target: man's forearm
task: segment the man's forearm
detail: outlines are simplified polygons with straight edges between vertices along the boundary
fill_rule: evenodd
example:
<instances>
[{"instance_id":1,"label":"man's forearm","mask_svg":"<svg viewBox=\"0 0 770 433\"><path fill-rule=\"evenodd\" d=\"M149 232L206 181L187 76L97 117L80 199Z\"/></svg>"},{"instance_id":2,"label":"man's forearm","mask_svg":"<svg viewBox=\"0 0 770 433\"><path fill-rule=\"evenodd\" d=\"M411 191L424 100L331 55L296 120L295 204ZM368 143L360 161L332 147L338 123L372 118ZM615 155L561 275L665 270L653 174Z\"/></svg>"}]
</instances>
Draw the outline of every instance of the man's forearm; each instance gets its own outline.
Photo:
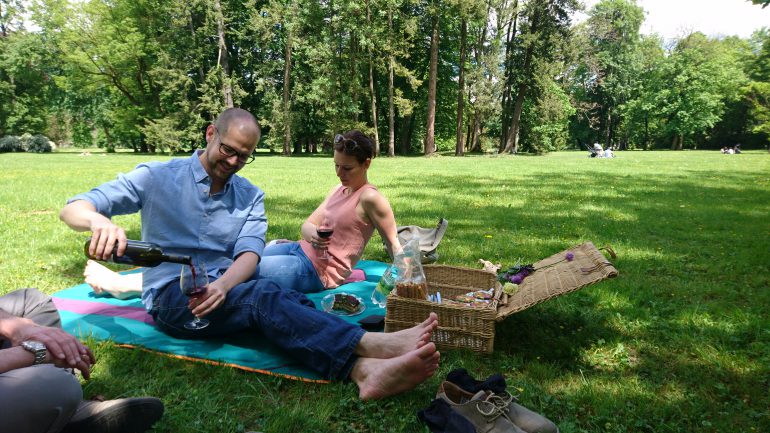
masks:
<instances>
[{"instance_id":1,"label":"man's forearm","mask_svg":"<svg viewBox=\"0 0 770 433\"><path fill-rule=\"evenodd\" d=\"M12 370L32 366L34 362L35 357L33 353L28 351L20 346L16 346L11 348L0 350L0 373L4 373Z\"/></svg>"},{"instance_id":2,"label":"man's forearm","mask_svg":"<svg viewBox=\"0 0 770 433\"><path fill-rule=\"evenodd\" d=\"M0 334L4 339L15 340L19 328L23 326L35 326L34 322L29 319L22 318L14 316L0 309Z\"/></svg>"},{"instance_id":3,"label":"man's forearm","mask_svg":"<svg viewBox=\"0 0 770 433\"><path fill-rule=\"evenodd\" d=\"M90 231L95 218L108 219L108 218L98 213L95 208L90 202L83 200L77 200L66 205L60 212L60 219L73 229L77 231Z\"/></svg>"},{"instance_id":4,"label":"man's forearm","mask_svg":"<svg viewBox=\"0 0 770 433\"><path fill-rule=\"evenodd\" d=\"M259 257L256 253L250 252L245 252L238 256L238 257L223 275L217 280L227 292L228 291L237 285L251 278L254 273L259 262Z\"/></svg>"}]
</instances>

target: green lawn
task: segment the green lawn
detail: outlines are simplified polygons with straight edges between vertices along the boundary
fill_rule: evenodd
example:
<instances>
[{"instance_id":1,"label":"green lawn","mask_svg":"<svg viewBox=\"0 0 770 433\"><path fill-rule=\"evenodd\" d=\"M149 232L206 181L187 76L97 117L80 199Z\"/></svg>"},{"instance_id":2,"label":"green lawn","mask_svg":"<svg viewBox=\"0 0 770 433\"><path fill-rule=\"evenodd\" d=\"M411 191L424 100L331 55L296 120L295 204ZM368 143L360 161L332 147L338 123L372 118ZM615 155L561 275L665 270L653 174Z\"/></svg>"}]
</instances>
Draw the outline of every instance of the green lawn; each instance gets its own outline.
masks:
<instances>
[{"instance_id":1,"label":"green lawn","mask_svg":"<svg viewBox=\"0 0 770 433\"><path fill-rule=\"evenodd\" d=\"M501 371L524 405L541 412L557 422L563 432L770 432L770 155L761 151L725 156L716 151L622 152L614 160L588 159L585 152L554 153L543 157L377 158L370 171L370 180L390 199L399 223L432 226L441 215L449 220L449 230L439 250L439 263L475 267L479 258L511 264L519 258L532 262L586 240L614 246L620 277L550 301L514 315L498 325L494 353L488 357L460 351L442 353L442 365L436 376L410 393L379 402L361 403L353 383L309 384L176 360L93 342L99 361L84 392L114 397L147 394L162 398L168 409L156 432L237 432L255 430L270 432L424 432L414 413L429 404L442 377L459 366L483 377ZM84 234L73 233L57 219L65 199L133 168L138 162L168 157L126 154L80 156L76 153L0 155L0 293L31 285L50 293L82 282ZM330 157L260 157L241 172L267 192L268 237L297 238L300 224L336 182ZM134 238L139 237L139 218L133 216L116 218ZM364 257L385 260L379 238L372 239Z\"/></svg>"}]
</instances>

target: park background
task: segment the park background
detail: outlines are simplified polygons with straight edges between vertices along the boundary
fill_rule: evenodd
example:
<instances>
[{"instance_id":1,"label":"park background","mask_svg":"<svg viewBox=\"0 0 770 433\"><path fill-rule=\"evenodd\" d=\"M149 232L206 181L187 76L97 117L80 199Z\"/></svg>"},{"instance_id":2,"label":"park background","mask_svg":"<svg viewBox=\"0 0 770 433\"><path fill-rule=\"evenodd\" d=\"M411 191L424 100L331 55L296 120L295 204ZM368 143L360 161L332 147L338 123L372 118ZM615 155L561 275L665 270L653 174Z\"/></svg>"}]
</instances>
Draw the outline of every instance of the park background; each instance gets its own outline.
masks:
<instances>
[{"instance_id":1,"label":"park background","mask_svg":"<svg viewBox=\"0 0 770 433\"><path fill-rule=\"evenodd\" d=\"M587 240L616 249L619 277L515 314L497 326L495 353L484 356L462 351L444 352L438 375L411 392L380 402L359 402L353 383L311 384L182 361L89 340L99 359L84 394L117 397L155 394L168 406L155 432L296 432L424 432L414 412L428 405L445 373L461 366L481 377L502 372L522 403L555 420L563 432L770 432L770 319L768 315L770 275L770 160L767 153L770 44L766 28L747 38L692 33L673 40L639 34L640 8L630 1L603 0L587 11L587 20L574 24L569 17L577 3L565 1L449 2L319 2L119 1L110 2L0 1L0 90L6 103L0 107L0 166L0 293L34 285L49 294L82 282L84 234L74 233L57 220L65 200L147 160L166 160L202 146L202 127L230 102L255 112L266 129L258 158L240 173L266 191L270 238L296 238L302 222L336 181L330 154L323 151L334 133L354 127L377 134L383 156L374 160L369 177L392 202L399 223L432 226L440 216L451 222L439 252L442 264L477 267L480 258L508 265L518 260L532 262ZM595 142L627 149L613 159L588 159L580 146ZM138 216L116 217L134 238L141 235ZM366 249L365 259L387 260L377 236ZM434 151L430 151L430 94L435 81ZM723 155L715 149L741 142L742 155ZM466 28L465 57L461 59L463 20ZM437 70L431 81L431 51Z\"/></svg>"},{"instance_id":2,"label":"park background","mask_svg":"<svg viewBox=\"0 0 770 433\"><path fill-rule=\"evenodd\" d=\"M618 149L714 149L741 143L744 148L766 148L770 142L770 30L763 26L743 37L683 30L678 37L641 32L646 11L633 0L595 0L587 11L577 0L277 0L244 2L240 0L117 0L113 1L3 0L0 4L0 98L0 151L47 150L43 135L59 146L126 148L139 152L180 153L202 146L203 128L227 106L241 106L258 116L265 133L260 147L286 155L328 150L335 133L357 127L375 138L379 152L387 155L443 152L543 153L598 143ZM727 21L731 4L754 8L757 16L770 16L767 0L721 2Z\"/></svg>"}]
</instances>

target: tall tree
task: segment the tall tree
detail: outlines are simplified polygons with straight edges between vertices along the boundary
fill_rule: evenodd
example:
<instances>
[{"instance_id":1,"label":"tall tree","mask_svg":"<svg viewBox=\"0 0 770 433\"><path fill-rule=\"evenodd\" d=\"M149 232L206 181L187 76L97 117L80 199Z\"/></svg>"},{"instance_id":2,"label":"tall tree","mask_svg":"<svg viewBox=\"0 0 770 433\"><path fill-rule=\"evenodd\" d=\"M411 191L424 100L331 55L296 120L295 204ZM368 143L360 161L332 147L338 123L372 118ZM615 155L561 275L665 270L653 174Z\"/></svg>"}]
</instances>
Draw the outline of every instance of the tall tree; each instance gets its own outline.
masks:
<instances>
[{"instance_id":1,"label":"tall tree","mask_svg":"<svg viewBox=\"0 0 770 433\"><path fill-rule=\"evenodd\" d=\"M431 33L430 56L427 102L426 131L426 135L424 141L424 154L429 155L436 152L435 136L436 98L439 42L439 32L440 0L433 0L430 10L431 20Z\"/></svg>"},{"instance_id":2,"label":"tall tree","mask_svg":"<svg viewBox=\"0 0 770 433\"><path fill-rule=\"evenodd\" d=\"M553 59L554 51L559 39L566 37L569 31L570 15L579 6L575 0L532 0L526 4L523 13L524 21L521 27L523 32L519 37L519 49L521 53L518 57L519 73L516 78L515 95L511 98L513 103L511 112L510 123L502 152L516 153L518 149L521 118L525 100L536 85L538 73L542 71L542 66L546 65ZM514 74L509 73L509 79ZM540 95L532 95L536 98Z\"/></svg>"}]
</instances>

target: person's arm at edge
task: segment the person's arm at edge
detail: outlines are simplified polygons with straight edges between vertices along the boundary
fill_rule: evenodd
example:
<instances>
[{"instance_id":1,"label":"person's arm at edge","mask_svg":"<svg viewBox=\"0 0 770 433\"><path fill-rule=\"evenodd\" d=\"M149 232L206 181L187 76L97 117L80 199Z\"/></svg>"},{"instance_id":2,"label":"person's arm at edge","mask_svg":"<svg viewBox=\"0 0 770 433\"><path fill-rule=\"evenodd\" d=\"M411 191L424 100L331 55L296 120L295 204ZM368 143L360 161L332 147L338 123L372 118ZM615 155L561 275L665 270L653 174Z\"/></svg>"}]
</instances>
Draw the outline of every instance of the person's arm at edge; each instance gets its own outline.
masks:
<instances>
[{"instance_id":1,"label":"person's arm at edge","mask_svg":"<svg viewBox=\"0 0 770 433\"><path fill-rule=\"evenodd\" d=\"M94 361L94 357L90 350L73 336L58 328L42 326L35 323L29 319L16 317L0 309L0 335L11 341L14 351L7 349L0 351L0 372L9 371L16 368L32 365L33 358L28 364L15 367L10 367L29 358L20 355L18 348L29 353L18 345L27 340L34 340L43 343L49 351L45 363L52 363L60 367L71 367L80 370L84 378L88 379L90 375L90 366Z\"/></svg>"},{"instance_id":2,"label":"person's arm at edge","mask_svg":"<svg viewBox=\"0 0 770 433\"><path fill-rule=\"evenodd\" d=\"M114 246L117 241L118 245L118 255L122 255L125 251L126 239L126 235L124 229L116 225L107 217L97 212L95 206L90 202L86 200L76 200L63 207L60 213L60 219L72 229L80 232L87 231L92 231L92 240L89 249L90 257L108 259L111 255Z\"/></svg>"}]
</instances>

